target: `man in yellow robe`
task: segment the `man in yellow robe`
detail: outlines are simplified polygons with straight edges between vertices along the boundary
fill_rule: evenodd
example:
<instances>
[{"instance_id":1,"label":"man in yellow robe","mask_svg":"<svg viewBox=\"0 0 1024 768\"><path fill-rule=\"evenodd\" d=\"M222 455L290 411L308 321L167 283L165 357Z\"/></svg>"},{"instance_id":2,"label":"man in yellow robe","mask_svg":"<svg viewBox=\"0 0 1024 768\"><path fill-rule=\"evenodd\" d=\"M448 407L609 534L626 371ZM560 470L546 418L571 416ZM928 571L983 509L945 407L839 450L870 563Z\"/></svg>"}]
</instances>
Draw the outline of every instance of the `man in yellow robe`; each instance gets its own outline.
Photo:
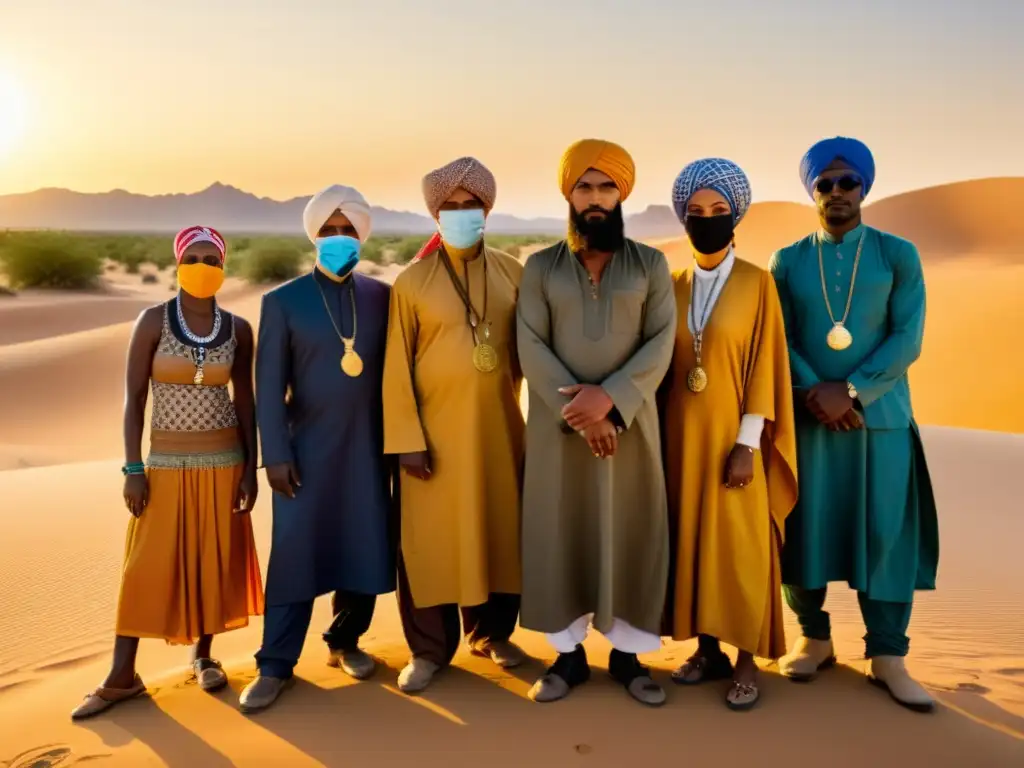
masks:
<instances>
[{"instance_id":1,"label":"man in yellow robe","mask_svg":"<svg viewBox=\"0 0 1024 768\"><path fill-rule=\"evenodd\" d=\"M515 311L522 266L514 257L484 245L483 236L486 217L494 205L496 186L492 173L475 159L466 156L428 174L422 182L426 206L439 225L439 233L396 280L392 288L383 384L385 453L400 456L401 532L398 591L401 619L413 657L399 676L399 688L410 693L426 689L436 672L449 664L460 643L460 621L470 649L504 667L517 666L525 656L509 639L517 622L520 598L520 496L525 424L519 402L522 378L515 341Z\"/></svg>"},{"instance_id":2,"label":"man in yellow robe","mask_svg":"<svg viewBox=\"0 0 1024 768\"><path fill-rule=\"evenodd\" d=\"M664 703L665 694L636 656L658 650L669 560L666 498L655 395L671 359L677 317L670 270L664 253L624 237L622 203L634 188L634 164L626 150L609 142L590 139L573 144L562 157L560 187L571 208L568 239L529 257L520 288L517 329L520 358L529 387L528 444L524 491L522 627L546 633L560 655L529 693L535 701L555 701L589 678L589 664L582 644L590 624L613 644L608 670L637 701L654 707Z\"/></svg>"},{"instance_id":3,"label":"man in yellow robe","mask_svg":"<svg viewBox=\"0 0 1024 768\"><path fill-rule=\"evenodd\" d=\"M666 630L676 641L699 637L697 651L672 676L674 683L687 685L732 678L724 701L733 710L751 709L759 699L755 656L776 659L785 653L779 553L786 520L796 501L796 445L788 354L781 306L771 273L735 256L734 230L749 208L752 193L745 172L724 158L707 158L687 165L674 182L672 203L693 248L694 264L677 275L675 286L678 320L673 361L660 393L673 554ZM735 670L719 643L723 641L739 649Z\"/></svg>"}]
</instances>

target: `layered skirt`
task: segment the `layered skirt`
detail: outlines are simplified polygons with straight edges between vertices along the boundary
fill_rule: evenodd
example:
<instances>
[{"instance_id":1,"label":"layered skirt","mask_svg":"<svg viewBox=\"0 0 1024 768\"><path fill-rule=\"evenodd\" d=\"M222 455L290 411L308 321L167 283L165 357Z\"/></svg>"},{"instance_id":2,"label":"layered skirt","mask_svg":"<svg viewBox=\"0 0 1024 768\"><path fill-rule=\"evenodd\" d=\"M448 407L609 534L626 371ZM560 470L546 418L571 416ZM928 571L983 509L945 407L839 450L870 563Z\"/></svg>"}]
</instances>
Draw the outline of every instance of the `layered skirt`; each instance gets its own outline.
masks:
<instances>
[{"instance_id":1,"label":"layered skirt","mask_svg":"<svg viewBox=\"0 0 1024 768\"><path fill-rule=\"evenodd\" d=\"M129 521L117 616L117 635L144 638L161 638L172 644L193 644L203 635L213 635L246 626L250 617L264 614L263 589L250 515L234 511L238 487L245 469L239 449L234 447L212 453L171 454L151 452L147 468L148 504L140 516ZM154 450L159 442L154 433Z\"/></svg>"}]
</instances>

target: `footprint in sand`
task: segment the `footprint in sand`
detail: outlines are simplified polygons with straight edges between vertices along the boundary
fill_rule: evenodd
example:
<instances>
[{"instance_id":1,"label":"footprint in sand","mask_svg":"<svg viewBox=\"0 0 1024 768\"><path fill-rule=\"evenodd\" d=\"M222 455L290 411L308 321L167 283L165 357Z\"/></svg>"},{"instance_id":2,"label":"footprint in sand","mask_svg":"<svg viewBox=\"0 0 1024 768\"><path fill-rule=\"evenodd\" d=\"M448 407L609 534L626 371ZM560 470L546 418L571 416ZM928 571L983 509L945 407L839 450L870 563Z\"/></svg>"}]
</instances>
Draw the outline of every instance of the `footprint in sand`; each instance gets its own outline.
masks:
<instances>
[{"instance_id":1,"label":"footprint in sand","mask_svg":"<svg viewBox=\"0 0 1024 768\"><path fill-rule=\"evenodd\" d=\"M6 761L0 761L0 765L4 768L54 768L98 761L112 756L108 754L82 755L76 755L71 748L65 745L51 744L37 747L22 753Z\"/></svg>"},{"instance_id":2,"label":"footprint in sand","mask_svg":"<svg viewBox=\"0 0 1024 768\"><path fill-rule=\"evenodd\" d=\"M1024 676L1024 668L1014 668L1004 668L996 669L995 672L997 674L1016 677L1017 676Z\"/></svg>"}]
</instances>

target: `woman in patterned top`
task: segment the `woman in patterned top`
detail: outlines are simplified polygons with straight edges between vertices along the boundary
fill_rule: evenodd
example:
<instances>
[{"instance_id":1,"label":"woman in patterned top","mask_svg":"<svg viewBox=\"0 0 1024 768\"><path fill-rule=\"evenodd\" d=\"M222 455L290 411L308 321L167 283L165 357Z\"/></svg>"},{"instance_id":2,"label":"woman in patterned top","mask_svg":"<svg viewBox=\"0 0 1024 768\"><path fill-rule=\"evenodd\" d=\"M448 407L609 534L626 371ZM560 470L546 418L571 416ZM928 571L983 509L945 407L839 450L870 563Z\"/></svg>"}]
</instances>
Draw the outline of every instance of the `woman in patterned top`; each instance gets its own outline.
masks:
<instances>
[{"instance_id":1,"label":"woman in patterned top","mask_svg":"<svg viewBox=\"0 0 1024 768\"><path fill-rule=\"evenodd\" d=\"M126 456L124 498L130 514L116 624L116 637L112 668L106 679L71 714L76 719L94 715L146 690L134 667L139 638L161 638L170 644L193 644L193 670L200 687L212 692L228 682L219 662L211 658L212 635L248 625L249 616L263 614L263 591L249 514L256 500L256 434L252 377L253 333L249 323L220 309L214 298L224 279L225 240L209 227L189 227L174 239L180 290L172 301L144 310L135 325L128 353L124 426ZM141 444L149 386L153 392L150 450L145 466L141 460Z\"/></svg>"}]
</instances>

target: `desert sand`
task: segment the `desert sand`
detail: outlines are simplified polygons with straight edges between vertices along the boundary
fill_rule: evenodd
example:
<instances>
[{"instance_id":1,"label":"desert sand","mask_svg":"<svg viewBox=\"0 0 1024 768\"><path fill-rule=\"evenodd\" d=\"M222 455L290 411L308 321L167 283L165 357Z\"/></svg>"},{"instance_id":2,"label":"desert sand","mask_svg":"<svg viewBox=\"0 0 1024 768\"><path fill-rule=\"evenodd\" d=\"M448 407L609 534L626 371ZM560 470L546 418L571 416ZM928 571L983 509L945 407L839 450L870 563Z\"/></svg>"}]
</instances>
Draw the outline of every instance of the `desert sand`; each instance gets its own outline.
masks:
<instances>
[{"instance_id":1,"label":"desert sand","mask_svg":"<svg viewBox=\"0 0 1024 768\"><path fill-rule=\"evenodd\" d=\"M669 704L658 710L644 709L601 673L565 701L545 706L529 702L525 692L555 655L541 636L520 629L514 637L535 660L508 673L464 651L426 693L412 698L397 691L396 676L408 656L392 595L382 598L365 646L383 662L374 678L358 684L327 665L320 633L330 620L328 598L319 599L295 686L269 711L248 718L237 711L237 695L255 673L252 655L260 643L261 621L219 638L213 648L230 673L230 688L210 696L188 682L188 649L146 640L138 664L150 694L78 725L67 714L106 675L127 513L120 502L121 420L124 354L134 318L142 306L170 297L167 286L117 284L118 296L24 296L0 301L0 582L0 766L226 766L537 765L617 766L643 759L674 765L799 765L802 757L827 766L916 766L992 768L1024 764L1024 586L1018 554L1024 531L1016 474L1024 462L1024 408L1018 401L1021 366L1011 335L1024 285L1024 266L997 260L984 266L964 256L926 261L930 303L925 355L912 372L915 400L940 507L943 548L937 592L921 595L912 621L910 669L942 702L932 716L906 712L865 681L861 626L854 596L836 584L829 601L841 665L811 685L792 685L764 662L762 702L753 713L733 714L722 705L723 686L679 689L668 683L668 672L687 657L695 644L667 642L662 651L644 659L668 688ZM808 231L799 205L776 232L744 225L751 260L765 263L770 250ZM233 283L222 297L225 307L257 322L260 291ZM262 566L266 567L270 534L270 490L264 483L254 517ZM597 635L586 642L594 667L606 666L608 644ZM686 244L662 243L676 265L686 262Z\"/></svg>"}]
</instances>

